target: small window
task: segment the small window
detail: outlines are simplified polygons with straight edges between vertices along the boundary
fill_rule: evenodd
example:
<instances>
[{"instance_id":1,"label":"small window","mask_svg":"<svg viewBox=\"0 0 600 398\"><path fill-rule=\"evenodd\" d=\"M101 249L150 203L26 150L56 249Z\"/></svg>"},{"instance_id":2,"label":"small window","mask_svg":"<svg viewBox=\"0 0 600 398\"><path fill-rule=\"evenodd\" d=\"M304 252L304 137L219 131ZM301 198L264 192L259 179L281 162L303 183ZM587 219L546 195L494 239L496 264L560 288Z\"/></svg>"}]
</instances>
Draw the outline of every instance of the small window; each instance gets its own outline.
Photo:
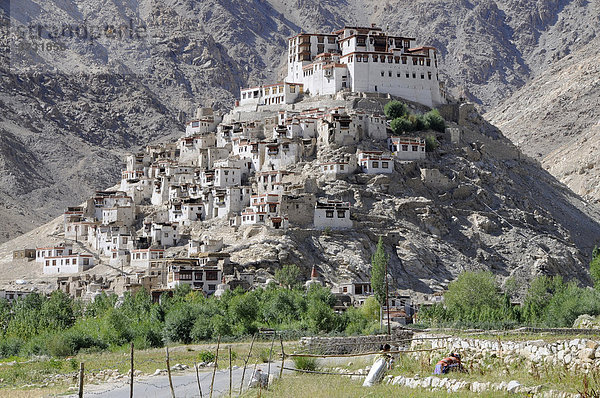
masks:
<instances>
[{"instance_id":1,"label":"small window","mask_svg":"<svg viewBox=\"0 0 600 398\"><path fill-rule=\"evenodd\" d=\"M338 210L337 213L338 218L345 218L345 210Z\"/></svg>"},{"instance_id":2,"label":"small window","mask_svg":"<svg viewBox=\"0 0 600 398\"><path fill-rule=\"evenodd\" d=\"M334 213L333 210L326 210L326 218L333 218Z\"/></svg>"},{"instance_id":3,"label":"small window","mask_svg":"<svg viewBox=\"0 0 600 398\"><path fill-rule=\"evenodd\" d=\"M391 77L392 77L392 71L388 71L388 76Z\"/></svg>"},{"instance_id":4,"label":"small window","mask_svg":"<svg viewBox=\"0 0 600 398\"><path fill-rule=\"evenodd\" d=\"M377 161L373 161L373 166L374 168L378 168L379 166L379 162Z\"/></svg>"},{"instance_id":5,"label":"small window","mask_svg":"<svg viewBox=\"0 0 600 398\"><path fill-rule=\"evenodd\" d=\"M385 169L389 168L389 162L382 162L382 168L387 168Z\"/></svg>"},{"instance_id":6,"label":"small window","mask_svg":"<svg viewBox=\"0 0 600 398\"><path fill-rule=\"evenodd\" d=\"M414 145L412 147L412 151L414 152L418 151L418 146Z\"/></svg>"},{"instance_id":7,"label":"small window","mask_svg":"<svg viewBox=\"0 0 600 398\"><path fill-rule=\"evenodd\" d=\"M402 151L406 151L404 152L408 151L408 145L402 145Z\"/></svg>"},{"instance_id":8,"label":"small window","mask_svg":"<svg viewBox=\"0 0 600 398\"><path fill-rule=\"evenodd\" d=\"M382 71L380 73L383 78L385 74L385 73L386 72Z\"/></svg>"}]
</instances>

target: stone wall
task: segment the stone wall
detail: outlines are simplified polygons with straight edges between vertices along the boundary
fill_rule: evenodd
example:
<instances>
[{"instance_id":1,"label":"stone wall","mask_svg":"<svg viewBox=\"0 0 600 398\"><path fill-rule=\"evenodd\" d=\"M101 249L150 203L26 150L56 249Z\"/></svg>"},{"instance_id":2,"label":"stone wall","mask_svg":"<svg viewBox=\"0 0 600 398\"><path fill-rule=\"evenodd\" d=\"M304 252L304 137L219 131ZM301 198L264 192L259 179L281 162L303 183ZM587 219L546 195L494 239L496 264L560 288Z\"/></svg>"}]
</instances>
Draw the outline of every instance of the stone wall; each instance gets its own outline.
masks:
<instances>
[{"instance_id":1,"label":"stone wall","mask_svg":"<svg viewBox=\"0 0 600 398\"><path fill-rule=\"evenodd\" d=\"M350 337L303 337L300 341L300 351L304 353L337 354L343 354L379 351L382 344L390 344L393 350L405 350L410 347L413 334L411 330L398 329L393 331L391 335L354 336Z\"/></svg>"},{"instance_id":2,"label":"stone wall","mask_svg":"<svg viewBox=\"0 0 600 398\"><path fill-rule=\"evenodd\" d=\"M444 354L451 352L456 352L460 353L465 363L482 363L486 358L493 357L500 358L508 365L524 361L528 366L537 365L548 365L564 367L574 372L586 372L600 368L600 341L596 340L581 338L551 342L546 342L542 340L524 341L509 341L461 338L452 337L438 340L414 340L411 347L417 349L426 346L433 348L444 348Z\"/></svg>"}]
</instances>

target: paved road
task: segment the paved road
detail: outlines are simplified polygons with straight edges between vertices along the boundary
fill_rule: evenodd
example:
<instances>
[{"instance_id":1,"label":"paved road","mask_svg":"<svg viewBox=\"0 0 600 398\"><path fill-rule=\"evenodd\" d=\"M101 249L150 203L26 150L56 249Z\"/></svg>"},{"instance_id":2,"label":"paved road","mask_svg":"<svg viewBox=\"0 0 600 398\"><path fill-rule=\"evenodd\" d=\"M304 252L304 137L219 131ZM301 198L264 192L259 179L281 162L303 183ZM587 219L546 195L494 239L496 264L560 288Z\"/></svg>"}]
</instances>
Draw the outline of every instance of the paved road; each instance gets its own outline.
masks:
<instances>
[{"instance_id":1,"label":"paved road","mask_svg":"<svg viewBox=\"0 0 600 398\"><path fill-rule=\"evenodd\" d=\"M171 398L171 394L167 375L166 376L140 377L134 380L134 397L147 398ZM84 389L84 397L115 398L129 398L129 383L124 381L119 383L105 383L98 385L87 385ZM179 372L173 372L172 377L176 398L200 397L195 371L183 373ZM213 397L225 396L229 394L229 369L225 369L216 371ZM199 375L203 397L208 398L212 376L212 370L202 370ZM239 390L243 368L233 369L232 375L234 395ZM244 380L244 391L247 387L253 371L254 365L247 368ZM271 363L271 374L278 378L281 363ZM267 373L268 364L260 364L258 368ZM291 363L286 362L285 366L289 367ZM70 395L69 398L74 398L78 395Z\"/></svg>"}]
</instances>

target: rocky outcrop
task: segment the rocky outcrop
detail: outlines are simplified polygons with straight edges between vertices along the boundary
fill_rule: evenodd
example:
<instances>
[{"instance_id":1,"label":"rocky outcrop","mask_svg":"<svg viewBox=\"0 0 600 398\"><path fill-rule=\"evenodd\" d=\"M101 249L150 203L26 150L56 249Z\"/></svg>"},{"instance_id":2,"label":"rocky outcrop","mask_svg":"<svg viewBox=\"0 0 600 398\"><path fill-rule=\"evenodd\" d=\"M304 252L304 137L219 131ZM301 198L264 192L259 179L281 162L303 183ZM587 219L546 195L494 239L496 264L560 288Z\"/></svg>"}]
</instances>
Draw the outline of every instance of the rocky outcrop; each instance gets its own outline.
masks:
<instances>
[{"instance_id":1,"label":"rocky outcrop","mask_svg":"<svg viewBox=\"0 0 600 398\"><path fill-rule=\"evenodd\" d=\"M154 140L168 138L190 114L194 105L201 104L221 109L230 108L241 87L282 78L287 38L301 31L330 31L343 25L368 25L372 22L440 48L443 77L451 91L487 107L492 106L547 69L550 63L561 59L589 42L594 36L600 11L594 1L490 0L476 3L463 0L374 1L366 4L361 0L343 2L256 0L240 3L227 0L160 2L145 0L122 2L113 1L61 2L35 0L1 9L0 62L0 135L15 152L27 151L18 163L10 166L10 180L2 182L0 190L0 243L60 214L66 200L82 201L97 186L112 185L119 174L117 154ZM74 39L61 40L66 51L17 51L20 45L32 44L30 38L16 38L9 28L18 26L18 21L52 27L70 24L99 28L108 23L128 26L132 18L143 34L140 40L98 40L92 43ZM0 163L11 163L11 156L0 148ZM26 177L33 166L40 176ZM24 186L31 192L21 193ZM567 107L568 100L559 102Z\"/></svg>"}]
</instances>

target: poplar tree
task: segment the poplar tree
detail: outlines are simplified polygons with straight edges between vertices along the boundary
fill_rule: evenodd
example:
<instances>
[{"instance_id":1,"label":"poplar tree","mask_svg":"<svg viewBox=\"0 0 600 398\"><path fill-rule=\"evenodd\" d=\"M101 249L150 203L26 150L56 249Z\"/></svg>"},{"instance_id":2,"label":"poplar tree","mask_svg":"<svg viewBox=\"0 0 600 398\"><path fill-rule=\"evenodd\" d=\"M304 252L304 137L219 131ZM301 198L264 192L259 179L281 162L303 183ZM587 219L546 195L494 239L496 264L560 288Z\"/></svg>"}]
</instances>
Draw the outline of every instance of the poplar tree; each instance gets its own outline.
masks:
<instances>
[{"instance_id":1,"label":"poplar tree","mask_svg":"<svg viewBox=\"0 0 600 398\"><path fill-rule=\"evenodd\" d=\"M385 304L385 273L389 259L385 252L382 237L380 237L375 252L371 258L371 262L372 266L371 271L371 286L375 297L381 306Z\"/></svg>"}]
</instances>

